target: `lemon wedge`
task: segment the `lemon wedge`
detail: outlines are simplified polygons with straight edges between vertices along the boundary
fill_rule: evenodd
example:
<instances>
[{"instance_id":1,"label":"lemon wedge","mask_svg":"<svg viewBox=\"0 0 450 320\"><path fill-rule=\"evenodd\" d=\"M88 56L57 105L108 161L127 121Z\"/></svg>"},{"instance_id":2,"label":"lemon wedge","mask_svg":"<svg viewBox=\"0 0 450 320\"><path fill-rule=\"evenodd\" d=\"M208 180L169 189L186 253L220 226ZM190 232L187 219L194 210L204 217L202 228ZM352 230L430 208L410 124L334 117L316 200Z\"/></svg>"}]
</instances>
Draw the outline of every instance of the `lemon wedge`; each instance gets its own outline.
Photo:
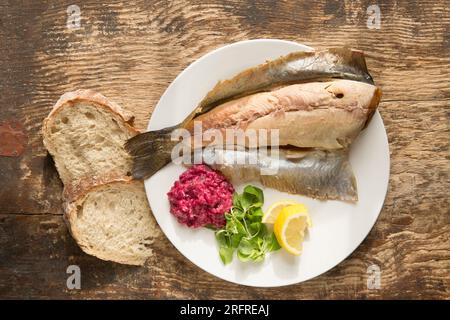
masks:
<instances>
[{"instance_id":1,"label":"lemon wedge","mask_svg":"<svg viewBox=\"0 0 450 320\"><path fill-rule=\"evenodd\" d=\"M264 215L262 219L262 222L268 224L274 224L277 218L280 213L285 207L293 205L297 205L298 203L293 201L287 200L283 201L278 201L271 205Z\"/></svg>"},{"instance_id":2,"label":"lemon wedge","mask_svg":"<svg viewBox=\"0 0 450 320\"><path fill-rule=\"evenodd\" d=\"M312 223L305 206L301 204L297 204L284 207L279 214L274 225L274 233L279 243L285 250L294 255L300 255L302 251L302 246L306 229L311 227Z\"/></svg>"}]
</instances>

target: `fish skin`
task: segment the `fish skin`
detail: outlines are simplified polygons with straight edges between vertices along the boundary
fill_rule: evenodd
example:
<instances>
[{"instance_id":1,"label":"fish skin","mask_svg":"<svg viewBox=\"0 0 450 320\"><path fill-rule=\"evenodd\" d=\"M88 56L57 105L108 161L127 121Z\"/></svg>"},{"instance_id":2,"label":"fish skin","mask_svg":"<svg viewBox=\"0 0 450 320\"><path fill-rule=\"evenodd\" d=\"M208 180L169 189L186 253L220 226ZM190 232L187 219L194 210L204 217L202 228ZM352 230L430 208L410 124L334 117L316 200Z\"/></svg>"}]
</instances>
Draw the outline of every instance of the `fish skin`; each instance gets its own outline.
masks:
<instances>
[{"instance_id":1,"label":"fish skin","mask_svg":"<svg viewBox=\"0 0 450 320\"><path fill-rule=\"evenodd\" d=\"M366 83L347 80L335 80L327 82L314 82L291 85L279 88L273 91L258 93L227 102L195 118L184 126L192 135L195 121L201 122L203 131L210 129L219 130L224 137L227 129L240 129L244 131L251 129L279 130L279 145L290 145L303 148L315 147L329 150L348 147L364 127L375 111L380 99L381 93L377 87ZM257 145L251 147L258 147L266 145L275 145L270 141L258 141ZM249 147L247 140L235 143ZM205 146L213 142L203 140Z\"/></svg>"},{"instance_id":2,"label":"fish skin","mask_svg":"<svg viewBox=\"0 0 450 320\"><path fill-rule=\"evenodd\" d=\"M265 186L284 192L302 195L322 200L337 200L354 202L358 200L356 180L349 162L347 150L322 151L318 150L300 151L300 157L292 156L291 151L280 149L278 156L262 152L257 149L243 149L239 150L208 147L202 150L195 150L202 153L203 162L218 170L234 183L242 183L258 181ZM278 171L274 174L262 174L261 169L269 170L278 167Z\"/></svg>"},{"instance_id":3,"label":"fish skin","mask_svg":"<svg viewBox=\"0 0 450 320\"><path fill-rule=\"evenodd\" d=\"M345 79L363 82L370 84L374 84L373 80L367 69L363 52L358 50L346 48L332 48L327 50L313 51L304 51L294 52L251 68L245 70L228 80L219 81L216 85L204 98L196 109L193 117L199 114L207 112L217 105L241 96L263 91L270 91L273 87L289 83L297 83L309 81L329 80L335 78Z\"/></svg>"}]
</instances>

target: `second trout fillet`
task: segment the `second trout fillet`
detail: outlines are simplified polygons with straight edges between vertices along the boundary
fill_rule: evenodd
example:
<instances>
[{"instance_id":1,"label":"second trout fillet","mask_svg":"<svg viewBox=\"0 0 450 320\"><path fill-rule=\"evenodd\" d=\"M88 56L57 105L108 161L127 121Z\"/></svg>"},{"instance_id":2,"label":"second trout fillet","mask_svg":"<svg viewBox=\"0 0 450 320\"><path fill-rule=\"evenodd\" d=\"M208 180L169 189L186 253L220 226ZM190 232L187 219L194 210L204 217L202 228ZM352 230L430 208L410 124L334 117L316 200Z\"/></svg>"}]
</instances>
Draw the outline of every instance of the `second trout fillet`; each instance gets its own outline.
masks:
<instances>
[{"instance_id":1,"label":"second trout fillet","mask_svg":"<svg viewBox=\"0 0 450 320\"><path fill-rule=\"evenodd\" d=\"M257 149L241 150L214 148L209 147L202 150L194 151L201 154L204 163L218 170L234 183L244 183L254 181L258 181L263 185L280 191L302 195L321 200L337 200L354 202L358 200L356 180L348 159L347 150L323 151L316 150L291 153L280 148L279 154L275 155Z\"/></svg>"}]
</instances>

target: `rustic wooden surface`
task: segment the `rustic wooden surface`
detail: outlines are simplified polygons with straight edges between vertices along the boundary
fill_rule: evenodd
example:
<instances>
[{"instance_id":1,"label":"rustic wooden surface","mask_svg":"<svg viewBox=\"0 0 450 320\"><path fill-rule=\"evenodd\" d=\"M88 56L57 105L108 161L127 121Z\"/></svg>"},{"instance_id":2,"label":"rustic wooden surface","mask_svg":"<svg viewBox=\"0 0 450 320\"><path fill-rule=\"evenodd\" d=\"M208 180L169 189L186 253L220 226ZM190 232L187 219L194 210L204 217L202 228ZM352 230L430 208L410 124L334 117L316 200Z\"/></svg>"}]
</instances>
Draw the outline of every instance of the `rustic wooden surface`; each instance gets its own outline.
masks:
<instances>
[{"instance_id":1,"label":"rustic wooden surface","mask_svg":"<svg viewBox=\"0 0 450 320\"><path fill-rule=\"evenodd\" d=\"M0 5L0 194L0 298L245 298L297 299L302 298L432 298L449 299L450 269L449 209L450 171L449 131L450 109L450 8L445 1L342 1L328 0L306 1L229 0L225 1L113 1L103 6L101 1L1 1ZM61 215L61 185L52 162L42 145L40 130L41 122L61 94L77 88L93 88L135 113L139 127L145 127L154 106L165 89L181 70L207 52L228 43L251 38L277 38L297 41L318 48L345 45L365 50L370 71L385 93L379 109L387 129L391 153L391 173L387 198L377 223L361 246L346 260L326 274L304 283L283 288L263 289L242 287L222 281L202 271L187 260L161 234L147 267L139 268L104 262L83 253L69 235ZM66 289L66 267L71 264L80 265L82 272L82 290ZM81 8L81 29L73 30L66 28L67 6L75 3ZM378 264L382 270L380 290L368 290L366 269L371 264ZM366 9L373 3L381 7L381 30L368 29ZM11 125L15 128L18 155L8 155L6 140L11 138Z\"/></svg>"}]
</instances>

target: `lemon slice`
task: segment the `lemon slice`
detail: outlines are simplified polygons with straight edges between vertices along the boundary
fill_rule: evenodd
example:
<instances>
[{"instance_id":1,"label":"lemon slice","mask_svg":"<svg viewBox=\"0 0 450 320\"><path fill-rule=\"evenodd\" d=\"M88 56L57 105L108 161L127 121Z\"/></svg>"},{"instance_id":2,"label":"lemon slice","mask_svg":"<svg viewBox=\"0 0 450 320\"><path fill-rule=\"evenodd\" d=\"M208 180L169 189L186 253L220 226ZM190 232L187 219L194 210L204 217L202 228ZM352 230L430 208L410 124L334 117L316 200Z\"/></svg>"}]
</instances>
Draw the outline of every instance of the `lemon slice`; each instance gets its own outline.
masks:
<instances>
[{"instance_id":1,"label":"lemon slice","mask_svg":"<svg viewBox=\"0 0 450 320\"><path fill-rule=\"evenodd\" d=\"M298 205L298 203L293 201L287 200L283 201L278 201L271 205L264 215L261 222L269 224L274 224L278 216L282 210L284 208L291 205Z\"/></svg>"},{"instance_id":2,"label":"lemon slice","mask_svg":"<svg viewBox=\"0 0 450 320\"><path fill-rule=\"evenodd\" d=\"M301 204L287 206L282 209L277 218L274 225L274 233L279 243L285 250L294 255L300 255L302 251L302 246L306 229L311 227L312 223L305 206Z\"/></svg>"}]
</instances>

